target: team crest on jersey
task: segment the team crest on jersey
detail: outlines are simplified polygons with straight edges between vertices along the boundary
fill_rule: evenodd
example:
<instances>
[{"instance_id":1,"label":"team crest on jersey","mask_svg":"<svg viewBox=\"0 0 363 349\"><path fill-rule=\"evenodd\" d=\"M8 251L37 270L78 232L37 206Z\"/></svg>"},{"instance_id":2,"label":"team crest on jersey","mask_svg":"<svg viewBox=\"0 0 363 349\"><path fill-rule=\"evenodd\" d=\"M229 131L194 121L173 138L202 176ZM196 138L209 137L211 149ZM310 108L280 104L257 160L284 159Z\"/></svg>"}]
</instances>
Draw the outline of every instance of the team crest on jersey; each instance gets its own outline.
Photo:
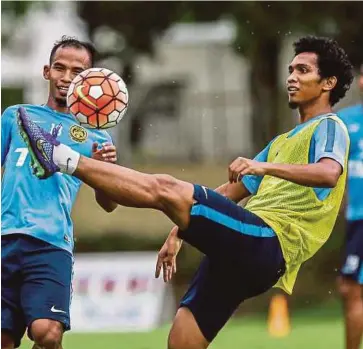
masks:
<instances>
[{"instance_id":1,"label":"team crest on jersey","mask_svg":"<svg viewBox=\"0 0 363 349\"><path fill-rule=\"evenodd\" d=\"M81 143L85 142L88 136L86 129L78 125L72 125L69 132L71 139L79 143Z\"/></svg>"}]
</instances>

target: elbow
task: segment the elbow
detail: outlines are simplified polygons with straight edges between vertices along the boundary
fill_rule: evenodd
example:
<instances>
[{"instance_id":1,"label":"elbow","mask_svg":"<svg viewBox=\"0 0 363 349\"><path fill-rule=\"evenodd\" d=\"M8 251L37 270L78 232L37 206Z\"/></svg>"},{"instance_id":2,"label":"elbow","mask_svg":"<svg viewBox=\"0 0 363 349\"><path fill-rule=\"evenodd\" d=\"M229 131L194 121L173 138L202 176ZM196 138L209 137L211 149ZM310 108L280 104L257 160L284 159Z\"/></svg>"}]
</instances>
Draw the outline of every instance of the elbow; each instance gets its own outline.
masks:
<instances>
[{"instance_id":1,"label":"elbow","mask_svg":"<svg viewBox=\"0 0 363 349\"><path fill-rule=\"evenodd\" d=\"M330 172L332 173L327 174L327 175L324 180L324 187L330 188L334 188L337 184L340 176L341 174L341 172L335 171Z\"/></svg>"},{"instance_id":2,"label":"elbow","mask_svg":"<svg viewBox=\"0 0 363 349\"><path fill-rule=\"evenodd\" d=\"M104 211L108 213L110 213L114 211L115 209L115 207L103 207Z\"/></svg>"},{"instance_id":3,"label":"elbow","mask_svg":"<svg viewBox=\"0 0 363 349\"><path fill-rule=\"evenodd\" d=\"M115 202L107 198L100 197L100 196L96 194L96 201L97 203L105 212L110 213L114 211L117 207L119 205Z\"/></svg>"},{"instance_id":4,"label":"elbow","mask_svg":"<svg viewBox=\"0 0 363 349\"><path fill-rule=\"evenodd\" d=\"M117 204L111 201L106 205L106 204L100 206L108 213L112 213L117 207Z\"/></svg>"}]
</instances>

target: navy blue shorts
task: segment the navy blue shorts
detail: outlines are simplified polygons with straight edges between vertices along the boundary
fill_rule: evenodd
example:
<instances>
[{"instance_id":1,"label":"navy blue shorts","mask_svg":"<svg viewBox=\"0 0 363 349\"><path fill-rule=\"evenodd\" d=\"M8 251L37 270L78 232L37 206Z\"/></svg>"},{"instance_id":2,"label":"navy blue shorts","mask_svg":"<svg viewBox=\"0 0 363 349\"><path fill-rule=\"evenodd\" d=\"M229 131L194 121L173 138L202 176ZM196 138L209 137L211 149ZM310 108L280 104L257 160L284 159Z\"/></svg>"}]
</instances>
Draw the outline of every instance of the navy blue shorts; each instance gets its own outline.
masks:
<instances>
[{"instance_id":1,"label":"navy blue shorts","mask_svg":"<svg viewBox=\"0 0 363 349\"><path fill-rule=\"evenodd\" d=\"M65 330L70 330L70 322L69 311L71 296L71 285L73 265L73 258L70 253L38 239L22 234L2 235L1 240L1 263L1 280L2 284L1 301L1 323L2 331L8 332L14 341L16 347L18 347L27 327L36 319L51 319L56 320L63 324Z\"/></svg>"},{"instance_id":2,"label":"navy blue shorts","mask_svg":"<svg viewBox=\"0 0 363 349\"><path fill-rule=\"evenodd\" d=\"M347 222L347 226L345 254L344 262L343 266L341 270L341 274L346 277L350 278L356 281L363 286L363 220L358 220L356 221L351 221Z\"/></svg>"},{"instance_id":3,"label":"navy blue shorts","mask_svg":"<svg viewBox=\"0 0 363 349\"><path fill-rule=\"evenodd\" d=\"M188 290L182 299L180 306L186 307L192 312L201 331L206 339L211 342L240 304L245 300L263 293L275 285L278 280L285 272L285 263L278 239L274 232L262 219L223 196L207 188L194 185L194 199L198 202L191 208L191 221L187 230L178 232L180 237L206 255L195 275Z\"/></svg>"}]
</instances>

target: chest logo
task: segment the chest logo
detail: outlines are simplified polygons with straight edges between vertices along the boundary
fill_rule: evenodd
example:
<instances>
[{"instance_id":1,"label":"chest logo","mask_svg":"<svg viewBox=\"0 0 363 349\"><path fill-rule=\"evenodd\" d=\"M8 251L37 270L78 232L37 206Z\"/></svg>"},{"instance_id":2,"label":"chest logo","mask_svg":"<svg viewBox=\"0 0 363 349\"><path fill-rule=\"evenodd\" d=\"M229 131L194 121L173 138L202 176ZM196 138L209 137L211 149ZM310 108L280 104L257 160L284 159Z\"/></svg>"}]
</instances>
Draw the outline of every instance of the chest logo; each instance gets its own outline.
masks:
<instances>
[{"instance_id":1,"label":"chest logo","mask_svg":"<svg viewBox=\"0 0 363 349\"><path fill-rule=\"evenodd\" d=\"M85 142L88 136L86 129L78 125L74 125L70 127L69 134L71 138L71 139L79 143L81 143Z\"/></svg>"}]
</instances>

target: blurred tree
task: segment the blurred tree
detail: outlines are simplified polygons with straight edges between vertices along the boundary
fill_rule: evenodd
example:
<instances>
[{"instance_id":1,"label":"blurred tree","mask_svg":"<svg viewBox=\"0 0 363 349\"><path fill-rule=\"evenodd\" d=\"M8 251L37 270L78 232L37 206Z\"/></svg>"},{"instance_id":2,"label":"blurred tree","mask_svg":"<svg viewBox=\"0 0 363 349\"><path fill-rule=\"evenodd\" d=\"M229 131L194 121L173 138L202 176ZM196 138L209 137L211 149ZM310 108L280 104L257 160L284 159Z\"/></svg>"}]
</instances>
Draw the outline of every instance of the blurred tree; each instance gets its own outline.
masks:
<instances>
[{"instance_id":1,"label":"blurred tree","mask_svg":"<svg viewBox=\"0 0 363 349\"><path fill-rule=\"evenodd\" d=\"M177 21L210 21L226 16L234 18L238 26L238 33L235 45L237 51L250 59L251 65L251 72L250 76L253 117L253 134L256 150L260 149L272 138L282 130L284 123L279 114L279 75L278 62L280 50L285 39L293 32L311 33L335 36L348 51L352 60L356 64L363 60L363 22L361 18L363 11L363 2L357 2L206 2L202 1L192 2L108 2L107 3L90 1L79 3L81 16L88 22L91 34L99 27L106 25L122 33L125 38L129 49L124 54L129 71L134 71L131 67L133 54L140 52L153 52L153 39L172 24Z\"/></svg>"},{"instance_id":2,"label":"blurred tree","mask_svg":"<svg viewBox=\"0 0 363 349\"><path fill-rule=\"evenodd\" d=\"M44 1L1 1L2 20L3 20L1 29L1 37L2 45L6 47L12 36L15 30L15 26L19 24L15 20L23 16L34 6L38 6L46 8L48 4Z\"/></svg>"}]
</instances>

